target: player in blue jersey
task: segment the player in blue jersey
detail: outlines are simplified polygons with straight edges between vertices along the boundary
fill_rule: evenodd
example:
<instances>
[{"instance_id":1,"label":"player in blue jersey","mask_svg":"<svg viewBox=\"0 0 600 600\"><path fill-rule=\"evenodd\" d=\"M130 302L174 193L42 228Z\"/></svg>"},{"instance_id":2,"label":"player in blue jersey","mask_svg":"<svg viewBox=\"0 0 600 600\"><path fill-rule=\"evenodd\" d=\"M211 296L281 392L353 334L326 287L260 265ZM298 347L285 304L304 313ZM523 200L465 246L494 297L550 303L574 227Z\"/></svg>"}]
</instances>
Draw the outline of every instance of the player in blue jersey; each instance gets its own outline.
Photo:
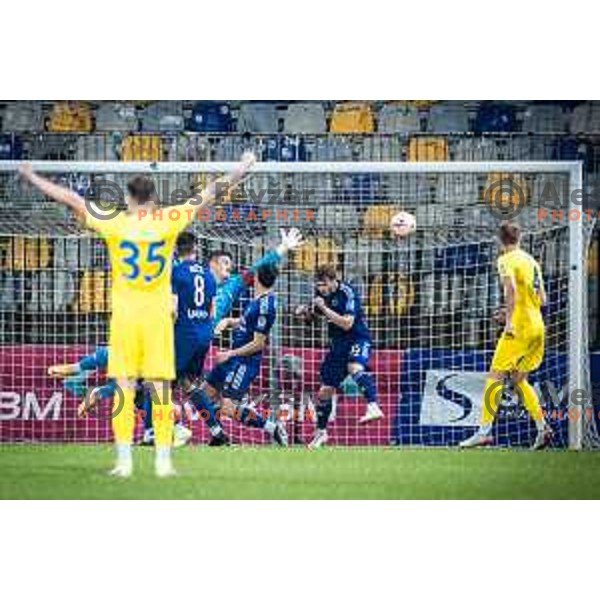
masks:
<instances>
[{"instance_id":1,"label":"player in blue jersey","mask_svg":"<svg viewBox=\"0 0 600 600\"><path fill-rule=\"evenodd\" d=\"M198 381L203 372L204 363L211 344L215 326L228 315L239 298L252 284L255 275L260 268L279 265L288 253L303 244L301 232L294 228L287 231L281 229L281 241L277 248L269 251L247 271L231 276L233 263L231 254L225 251L215 251L209 257L207 264L198 262L196 255L196 238L192 233L184 232L178 237L176 246L177 256L174 262L172 274L173 307L175 318L175 350L177 383L189 397L192 406L206 414L215 413L214 406L198 394ZM99 401L113 397L116 390L116 382L112 380L86 394L87 385L80 374L85 371L107 369L109 348L102 345L91 355L72 365L57 365L49 369L50 374L66 377L65 386L79 396L86 395L79 408L80 417L88 414ZM152 424L151 399L140 382L135 404L145 412L143 444L152 444L154 436ZM192 432L179 421L174 428L174 446L182 446L191 439ZM221 425L209 419L209 425L212 435L211 445L220 445L226 441ZM185 411L188 415L191 408L186 401Z\"/></svg>"},{"instance_id":2,"label":"player in blue jersey","mask_svg":"<svg viewBox=\"0 0 600 600\"><path fill-rule=\"evenodd\" d=\"M269 334L276 318L276 297L272 289L278 274L278 268L272 264L264 264L256 270L253 298L245 304L241 318L226 318L221 321L218 328L221 332L232 327L232 349L218 353L216 357L217 364L208 374L193 401L197 409L206 412L206 420L213 433L212 445L219 445L228 443L218 418L216 405L229 402L240 403L246 395L252 383L259 374L264 350L267 344ZM263 429L271 435L274 441L280 445L287 445L287 433L280 423L265 419L248 406L242 406L240 410L235 412L241 422L248 426Z\"/></svg>"},{"instance_id":3,"label":"player in blue jersey","mask_svg":"<svg viewBox=\"0 0 600 600\"><path fill-rule=\"evenodd\" d=\"M320 372L321 385L317 397L317 432L309 447L317 448L327 443L327 425L332 411L334 395L341 386L346 377L351 376L367 401L367 411L358 423L363 424L380 419L384 416L378 402L375 379L368 367L372 346L372 339L367 325L359 296L351 285L340 280L335 267L331 265L324 265L317 268L315 276L316 295L312 309L300 307L296 310L296 314L307 316L311 314L324 316L328 322L328 332L330 340L330 349L321 365Z\"/></svg>"}]
</instances>

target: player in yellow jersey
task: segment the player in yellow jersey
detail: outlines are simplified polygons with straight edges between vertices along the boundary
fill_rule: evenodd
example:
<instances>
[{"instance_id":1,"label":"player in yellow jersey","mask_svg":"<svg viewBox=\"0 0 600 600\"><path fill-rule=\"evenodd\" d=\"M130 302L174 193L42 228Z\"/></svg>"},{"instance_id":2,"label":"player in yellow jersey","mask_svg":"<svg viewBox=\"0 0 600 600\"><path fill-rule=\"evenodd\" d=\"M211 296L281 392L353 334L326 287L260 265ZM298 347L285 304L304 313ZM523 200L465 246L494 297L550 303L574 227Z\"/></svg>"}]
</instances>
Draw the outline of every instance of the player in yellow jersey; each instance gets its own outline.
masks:
<instances>
[{"instance_id":1,"label":"player in yellow jersey","mask_svg":"<svg viewBox=\"0 0 600 600\"><path fill-rule=\"evenodd\" d=\"M212 204L218 196L240 183L255 161L253 153L245 153L241 162L232 173L210 184L196 197L183 204L159 210L154 184L149 177L135 176L128 183L127 210L107 218L102 218L88 210L85 200L76 193L34 173L28 164L20 168L21 175L46 195L71 208L84 223L103 237L108 247L112 272L112 313L110 327L108 376L115 379L120 390L116 395L112 421L117 454L116 466L110 474L120 477L129 477L132 472L131 450L134 427L134 398L137 379L143 379L153 387L153 420L155 428L155 473L162 477L174 474L170 456L173 426L173 412L170 397L170 382L175 378L171 283L171 268L174 245L178 234L191 223L197 211Z\"/></svg>"},{"instance_id":2,"label":"player in yellow jersey","mask_svg":"<svg viewBox=\"0 0 600 600\"><path fill-rule=\"evenodd\" d=\"M539 368L544 356L545 327L540 309L545 302L544 283L540 267L533 257L519 247L521 233L518 225L510 222L505 222L500 225L499 236L503 252L498 261L498 269L502 284L506 306L506 319L504 332L498 342L485 388L482 419L479 429L475 434L460 444L463 449L492 444L491 432L502 394L503 382L507 376L511 376L526 409L536 424L538 434L532 448L537 450L547 446L552 436L552 429L546 424L537 394L527 379L529 373Z\"/></svg>"}]
</instances>

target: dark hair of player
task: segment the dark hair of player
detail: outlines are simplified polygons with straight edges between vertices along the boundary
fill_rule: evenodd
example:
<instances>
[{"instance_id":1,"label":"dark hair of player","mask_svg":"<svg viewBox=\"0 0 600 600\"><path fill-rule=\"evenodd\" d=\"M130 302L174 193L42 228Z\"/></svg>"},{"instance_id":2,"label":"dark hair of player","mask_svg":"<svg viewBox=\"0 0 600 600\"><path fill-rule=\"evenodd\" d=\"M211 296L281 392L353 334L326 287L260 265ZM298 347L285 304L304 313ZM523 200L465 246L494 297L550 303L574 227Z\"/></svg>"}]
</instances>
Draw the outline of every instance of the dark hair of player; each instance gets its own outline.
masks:
<instances>
[{"instance_id":1,"label":"dark hair of player","mask_svg":"<svg viewBox=\"0 0 600 600\"><path fill-rule=\"evenodd\" d=\"M257 270L256 277L263 287L270 288L274 285L277 278L279 274L279 270L276 265L268 264L260 266Z\"/></svg>"},{"instance_id":2,"label":"dark hair of player","mask_svg":"<svg viewBox=\"0 0 600 600\"><path fill-rule=\"evenodd\" d=\"M506 246L510 246L518 244L520 240L521 234L520 226L515 223L509 221L505 221L501 223L498 235L502 245Z\"/></svg>"},{"instance_id":3,"label":"dark hair of player","mask_svg":"<svg viewBox=\"0 0 600 600\"><path fill-rule=\"evenodd\" d=\"M191 254L195 251L196 247L196 237L192 232L183 231L178 237L176 241L176 251L179 256L186 256Z\"/></svg>"},{"instance_id":4,"label":"dark hair of player","mask_svg":"<svg viewBox=\"0 0 600 600\"><path fill-rule=\"evenodd\" d=\"M142 205L155 199L156 193L154 182L146 176L139 175L132 178L127 185L127 189L129 194L138 204Z\"/></svg>"},{"instance_id":5,"label":"dark hair of player","mask_svg":"<svg viewBox=\"0 0 600 600\"><path fill-rule=\"evenodd\" d=\"M216 250L211 252L208 256L208 261L210 262L213 260L218 259L223 257L228 258L233 262L233 256L229 251L223 250Z\"/></svg>"},{"instance_id":6,"label":"dark hair of player","mask_svg":"<svg viewBox=\"0 0 600 600\"><path fill-rule=\"evenodd\" d=\"M335 266L331 264L317 266L315 273L315 281L336 280L337 278L337 270Z\"/></svg>"}]
</instances>

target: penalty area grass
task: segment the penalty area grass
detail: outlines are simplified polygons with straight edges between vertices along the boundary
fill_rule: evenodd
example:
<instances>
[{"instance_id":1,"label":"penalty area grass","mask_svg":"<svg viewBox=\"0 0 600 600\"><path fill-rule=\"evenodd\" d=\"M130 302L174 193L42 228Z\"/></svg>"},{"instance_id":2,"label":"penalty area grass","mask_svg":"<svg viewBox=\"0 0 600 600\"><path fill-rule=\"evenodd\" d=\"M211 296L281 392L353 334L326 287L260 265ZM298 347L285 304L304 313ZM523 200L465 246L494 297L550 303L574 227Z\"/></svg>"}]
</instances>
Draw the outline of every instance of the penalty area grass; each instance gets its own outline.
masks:
<instances>
[{"instance_id":1,"label":"penalty area grass","mask_svg":"<svg viewBox=\"0 0 600 600\"><path fill-rule=\"evenodd\" d=\"M113 449L109 444L94 445L0 445L0 499L13 499L495 499L567 499L600 498L600 452L547 451L535 453L527 450L485 449L462 451L456 449L418 448L324 448L319 450L240 447L216 448L194 446L174 450L174 462L179 476L161 481L153 475L153 448L134 448L135 472L130 480L115 480L106 475L113 462Z\"/></svg>"}]
</instances>

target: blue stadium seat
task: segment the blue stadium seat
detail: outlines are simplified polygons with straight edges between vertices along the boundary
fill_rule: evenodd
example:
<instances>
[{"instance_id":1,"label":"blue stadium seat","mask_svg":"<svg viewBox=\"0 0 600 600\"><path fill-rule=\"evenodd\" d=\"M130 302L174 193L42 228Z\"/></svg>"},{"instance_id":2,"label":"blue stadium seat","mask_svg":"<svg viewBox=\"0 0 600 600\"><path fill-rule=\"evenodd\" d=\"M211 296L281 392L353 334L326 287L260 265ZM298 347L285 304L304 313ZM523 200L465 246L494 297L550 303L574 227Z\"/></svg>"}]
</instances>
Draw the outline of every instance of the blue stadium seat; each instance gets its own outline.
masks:
<instances>
[{"instance_id":1,"label":"blue stadium seat","mask_svg":"<svg viewBox=\"0 0 600 600\"><path fill-rule=\"evenodd\" d=\"M490 102L485 102L480 107L475 120L475 133L509 132L515 131L516 122L515 117L515 109L513 105L502 103L498 104Z\"/></svg>"},{"instance_id":2,"label":"blue stadium seat","mask_svg":"<svg viewBox=\"0 0 600 600\"><path fill-rule=\"evenodd\" d=\"M22 141L20 137L13 134L0 134L0 160L18 160L22 158L23 148Z\"/></svg>"},{"instance_id":3,"label":"blue stadium seat","mask_svg":"<svg viewBox=\"0 0 600 600\"><path fill-rule=\"evenodd\" d=\"M274 136L266 138L262 146L262 161L289 162L306 161L306 152L304 140L299 136L294 136L286 135L284 136Z\"/></svg>"},{"instance_id":4,"label":"blue stadium seat","mask_svg":"<svg viewBox=\"0 0 600 600\"><path fill-rule=\"evenodd\" d=\"M191 131L200 132L227 133L232 131L232 121L231 112L228 104L220 102L198 102L193 106L191 119L187 123L186 128Z\"/></svg>"}]
</instances>

